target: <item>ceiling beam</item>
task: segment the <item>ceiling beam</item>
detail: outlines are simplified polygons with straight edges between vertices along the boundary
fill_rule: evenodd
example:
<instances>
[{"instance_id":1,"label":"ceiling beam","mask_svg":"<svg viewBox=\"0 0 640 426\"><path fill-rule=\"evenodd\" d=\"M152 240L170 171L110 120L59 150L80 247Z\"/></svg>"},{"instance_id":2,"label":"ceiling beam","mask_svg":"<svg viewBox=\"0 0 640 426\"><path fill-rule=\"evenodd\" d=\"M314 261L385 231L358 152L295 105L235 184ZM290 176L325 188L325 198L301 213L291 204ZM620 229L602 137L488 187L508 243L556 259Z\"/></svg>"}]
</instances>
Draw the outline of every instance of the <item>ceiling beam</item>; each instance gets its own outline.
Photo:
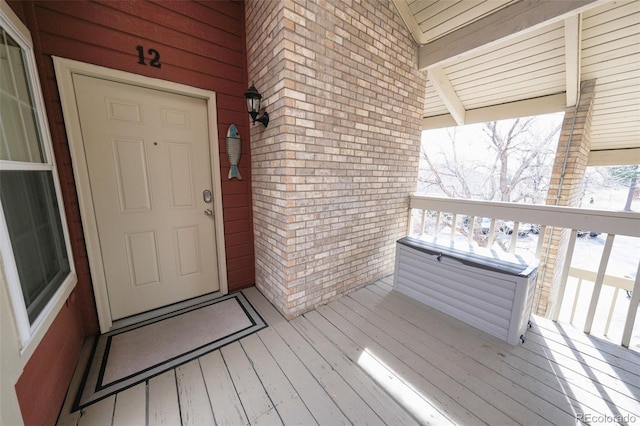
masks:
<instances>
[{"instance_id":1,"label":"ceiling beam","mask_svg":"<svg viewBox=\"0 0 640 426\"><path fill-rule=\"evenodd\" d=\"M420 45L426 43L426 38L417 21L414 14L410 10L407 0L392 0L392 1L413 37L416 42Z\"/></svg>"},{"instance_id":2,"label":"ceiling beam","mask_svg":"<svg viewBox=\"0 0 640 426\"><path fill-rule=\"evenodd\" d=\"M587 166L619 166L640 164L640 148L628 148L624 149L613 149L590 151Z\"/></svg>"},{"instance_id":3,"label":"ceiling beam","mask_svg":"<svg viewBox=\"0 0 640 426\"><path fill-rule=\"evenodd\" d=\"M609 0L564 0L560 1L550 0L521 0L424 45L419 48L419 54L418 63L419 69L424 70L470 53L480 48L489 47L509 39L538 29L542 27L568 18L597 6Z\"/></svg>"},{"instance_id":4,"label":"ceiling beam","mask_svg":"<svg viewBox=\"0 0 640 426\"><path fill-rule=\"evenodd\" d=\"M438 67L435 67L428 70L427 77L434 87L439 96L445 105L458 126L461 126L465 124L465 116L466 112L462 103L456 93L451 83L442 68Z\"/></svg>"},{"instance_id":5,"label":"ceiling beam","mask_svg":"<svg viewBox=\"0 0 640 426\"><path fill-rule=\"evenodd\" d=\"M497 120L545 114L564 111L566 107L566 100L565 93L552 95L486 107L469 110L466 111L465 118L465 124L469 124L482 123ZM439 128L452 127L457 125L456 120L449 114L422 118L422 130L426 130Z\"/></svg>"},{"instance_id":6,"label":"ceiling beam","mask_svg":"<svg viewBox=\"0 0 640 426\"><path fill-rule=\"evenodd\" d=\"M566 91L566 102L569 107L576 105L579 95L579 90L581 79L581 42L582 36L581 32L582 22L582 15L578 14L564 20L565 54Z\"/></svg>"}]
</instances>

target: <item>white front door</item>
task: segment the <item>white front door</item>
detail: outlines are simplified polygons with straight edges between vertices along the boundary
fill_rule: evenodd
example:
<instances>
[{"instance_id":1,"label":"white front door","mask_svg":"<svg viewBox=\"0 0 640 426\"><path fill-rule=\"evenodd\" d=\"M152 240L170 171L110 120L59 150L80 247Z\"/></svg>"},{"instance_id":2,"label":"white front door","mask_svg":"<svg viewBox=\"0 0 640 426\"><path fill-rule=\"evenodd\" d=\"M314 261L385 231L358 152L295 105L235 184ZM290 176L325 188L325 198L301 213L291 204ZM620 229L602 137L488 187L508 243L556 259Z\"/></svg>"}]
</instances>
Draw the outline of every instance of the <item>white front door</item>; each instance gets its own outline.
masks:
<instances>
[{"instance_id":1,"label":"white front door","mask_svg":"<svg viewBox=\"0 0 640 426\"><path fill-rule=\"evenodd\" d=\"M211 197L212 181L206 101L201 99L75 74L73 80L84 146L112 319L114 320L219 290L212 201Z\"/></svg>"}]
</instances>

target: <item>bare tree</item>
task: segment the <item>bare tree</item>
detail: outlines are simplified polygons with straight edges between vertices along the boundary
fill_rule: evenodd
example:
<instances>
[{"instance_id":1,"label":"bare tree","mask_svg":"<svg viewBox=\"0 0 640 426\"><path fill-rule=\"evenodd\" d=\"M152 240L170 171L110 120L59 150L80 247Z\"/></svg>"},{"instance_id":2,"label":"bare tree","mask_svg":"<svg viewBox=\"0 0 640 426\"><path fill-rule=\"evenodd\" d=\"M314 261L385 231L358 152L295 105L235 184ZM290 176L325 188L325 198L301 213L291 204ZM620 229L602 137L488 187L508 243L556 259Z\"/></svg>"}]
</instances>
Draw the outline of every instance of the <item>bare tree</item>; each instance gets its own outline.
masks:
<instances>
[{"instance_id":1,"label":"bare tree","mask_svg":"<svg viewBox=\"0 0 640 426\"><path fill-rule=\"evenodd\" d=\"M428 141L422 144L421 157L425 166L420 170L419 179L421 188L427 192L440 192L449 197L486 200L541 203L545 200L557 140L561 124L560 120L550 126L544 126L540 117L528 117L509 120L484 123L474 137L474 146L460 142L458 129L454 128L447 131L448 140ZM472 149L477 154L470 157L468 150Z\"/></svg>"}]
</instances>

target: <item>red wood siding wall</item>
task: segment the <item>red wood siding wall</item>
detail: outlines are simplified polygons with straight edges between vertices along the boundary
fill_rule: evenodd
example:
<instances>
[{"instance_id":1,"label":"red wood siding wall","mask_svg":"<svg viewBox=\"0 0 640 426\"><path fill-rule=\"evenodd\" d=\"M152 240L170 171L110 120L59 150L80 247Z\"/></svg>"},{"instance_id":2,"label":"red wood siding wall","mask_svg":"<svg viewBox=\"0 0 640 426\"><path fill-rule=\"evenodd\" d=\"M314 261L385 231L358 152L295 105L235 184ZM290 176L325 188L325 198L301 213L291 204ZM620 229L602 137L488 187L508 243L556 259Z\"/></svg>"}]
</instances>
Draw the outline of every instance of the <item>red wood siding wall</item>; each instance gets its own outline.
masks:
<instances>
[{"instance_id":1,"label":"red wood siding wall","mask_svg":"<svg viewBox=\"0 0 640 426\"><path fill-rule=\"evenodd\" d=\"M19 401L27 424L52 424L66 389L60 386L68 383L79 354L79 346L65 343L61 338L63 329L70 336L84 336L98 333L98 325L70 156L53 65L52 55L188 85L216 92L219 148L221 164L226 249L229 291L233 291L253 284L255 278L251 208L251 187L249 129L243 94L247 87L244 17L244 2L231 0L217 1L26 1L8 0L11 6L31 30L63 193L64 202L79 282L74 293L75 302L65 307L71 312L60 314L25 369L17 387ZM225 133L231 123L236 124L243 139L242 156L239 166L243 181L227 181L228 163L225 150ZM159 51L161 68L138 64L137 45ZM68 351L58 352L58 344L64 344ZM55 370L45 366L57 365ZM53 392L41 392L50 388Z\"/></svg>"}]
</instances>

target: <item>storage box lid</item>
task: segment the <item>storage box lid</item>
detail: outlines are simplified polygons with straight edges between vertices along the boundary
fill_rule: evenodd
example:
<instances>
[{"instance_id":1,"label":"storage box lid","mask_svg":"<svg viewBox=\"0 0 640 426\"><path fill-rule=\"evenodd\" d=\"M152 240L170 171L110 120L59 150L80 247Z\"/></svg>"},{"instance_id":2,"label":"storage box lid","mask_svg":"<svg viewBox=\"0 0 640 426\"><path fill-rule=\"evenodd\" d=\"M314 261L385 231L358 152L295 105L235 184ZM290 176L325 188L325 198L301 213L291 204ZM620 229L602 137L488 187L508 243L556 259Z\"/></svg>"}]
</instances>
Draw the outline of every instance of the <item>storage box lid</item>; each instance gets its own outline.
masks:
<instances>
[{"instance_id":1,"label":"storage box lid","mask_svg":"<svg viewBox=\"0 0 640 426\"><path fill-rule=\"evenodd\" d=\"M536 271L538 264L538 260L526 260L522 256L505 253L497 253L496 251L477 247L466 244L464 245L452 243L448 239L449 245L435 241L430 242L414 237L406 237L397 241L397 243L413 248L425 253L435 256L443 256L453 258L464 264L489 270L505 273L512 275L519 276L528 277Z\"/></svg>"}]
</instances>

